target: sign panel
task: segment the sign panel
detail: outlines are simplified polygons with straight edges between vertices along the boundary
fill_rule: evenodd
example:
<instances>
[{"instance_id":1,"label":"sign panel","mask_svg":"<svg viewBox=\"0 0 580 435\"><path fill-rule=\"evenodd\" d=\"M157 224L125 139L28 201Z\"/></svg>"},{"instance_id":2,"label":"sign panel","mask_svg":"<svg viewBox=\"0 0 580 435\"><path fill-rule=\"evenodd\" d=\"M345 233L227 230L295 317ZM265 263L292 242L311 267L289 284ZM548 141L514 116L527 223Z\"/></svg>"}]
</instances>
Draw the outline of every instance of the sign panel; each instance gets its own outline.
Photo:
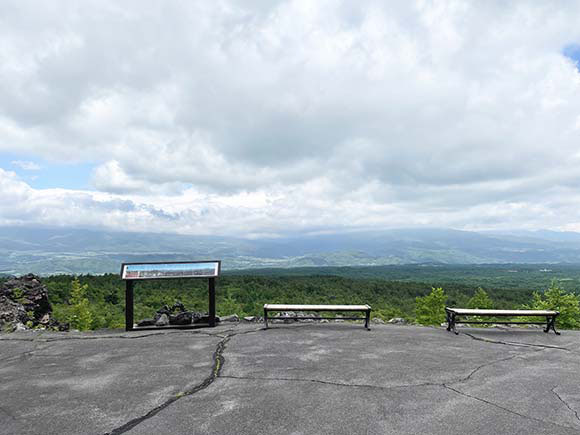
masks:
<instances>
[{"instance_id":1,"label":"sign panel","mask_svg":"<svg viewBox=\"0 0 580 435\"><path fill-rule=\"evenodd\" d=\"M208 278L217 277L220 272L220 261L205 261L203 262L181 262L159 263L130 263L122 265L121 278L125 280L154 279L171 278Z\"/></svg>"}]
</instances>

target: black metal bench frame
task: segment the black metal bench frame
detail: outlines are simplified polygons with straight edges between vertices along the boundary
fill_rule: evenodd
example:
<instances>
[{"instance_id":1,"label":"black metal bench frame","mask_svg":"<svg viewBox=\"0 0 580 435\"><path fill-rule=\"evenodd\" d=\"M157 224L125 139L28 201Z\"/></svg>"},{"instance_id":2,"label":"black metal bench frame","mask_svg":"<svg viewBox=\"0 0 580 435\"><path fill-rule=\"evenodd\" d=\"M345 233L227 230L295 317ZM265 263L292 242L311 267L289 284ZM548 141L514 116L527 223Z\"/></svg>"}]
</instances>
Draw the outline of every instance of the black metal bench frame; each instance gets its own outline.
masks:
<instances>
[{"instance_id":1,"label":"black metal bench frame","mask_svg":"<svg viewBox=\"0 0 580 435\"><path fill-rule=\"evenodd\" d=\"M555 329L555 322L557 317L560 313L556 311L552 314L529 314L517 313L518 310L510 310L510 314L494 313L483 313L463 314L455 312L455 311L447 307L445 308L447 319L447 331L453 331L457 336L456 324L530 324L545 325L544 332L547 333L552 329L557 336L561 334ZM474 317L472 316L485 317L537 317L546 317L546 321L542 322L505 321L484 321L462 320L458 317Z\"/></svg>"},{"instance_id":2,"label":"black metal bench frame","mask_svg":"<svg viewBox=\"0 0 580 435\"><path fill-rule=\"evenodd\" d=\"M364 328L370 331L369 323L370 325L370 314L372 310L371 306L367 304L365 309L345 309L346 305L342 305L332 309L331 306L325 305L311 305L311 307L319 307L314 309L306 309L303 311L324 312L339 312L358 311L365 312L365 317L331 317L309 316L295 316L273 317L268 317L268 312L276 312L293 311L292 304L287 305L288 308L271 308L266 306L269 304L264 304L264 316L265 328L268 329L268 320L305 320L309 319L314 320L324 320L322 319L331 320L365 320Z\"/></svg>"}]
</instances>

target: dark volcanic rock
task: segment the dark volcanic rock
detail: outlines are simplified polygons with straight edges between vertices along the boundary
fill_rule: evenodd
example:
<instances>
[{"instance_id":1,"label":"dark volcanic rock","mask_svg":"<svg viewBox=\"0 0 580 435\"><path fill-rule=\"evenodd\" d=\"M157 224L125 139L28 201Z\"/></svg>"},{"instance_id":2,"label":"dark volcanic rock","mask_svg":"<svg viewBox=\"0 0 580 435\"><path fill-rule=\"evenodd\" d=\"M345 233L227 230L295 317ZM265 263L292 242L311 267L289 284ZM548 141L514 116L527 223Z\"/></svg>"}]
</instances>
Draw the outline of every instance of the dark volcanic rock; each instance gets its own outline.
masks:
<instances>
[{"instance_id":1,"label":"dark volcanic rock","mask_svg":"<svg viewBox=\"0 0 580 435\"><path fill-rule=\"evenodd\" d=\"M18 278L14 278L5 282L0 291L1 294L16 302L21 304L27 312L32 311L37 319L41 318L44 314L52 311L48 298L48 293L46 287L41 283L39 278L33 274L29 274Z\"/></svg>"},{"instance_id":2,"label":"dark volcanic rock","mask_svg":"<svg viewBox=\"0 0 580 435\"><path fill-rule=\"evenodd\" d=\"M181 312L177 314L169 316L169 324L172 325L188 325L192 323L193 319L193 313L191 312Z\"/></svg>"},{"instance_id":3,"label":"dark volcanic rock","mask_svg":"<svg viewBox=\"0 0 580 435\"><path fill-rule=\"evenodd\" d=\"M155 319L144 319L139 322L138 322L137 326L154 326L156 322Z\"/></svg>"},{"instance_id":4,"label":"dark volcanic rock","mask_svg":"<svg viewBox=\"0 0 580 435\"><path fill-rule=\"evenodd\" d=\"M155 325L158 326L165 326L169 324L169 317L167 314L163 313L164 314L161 314L159 318L155 321Z\"/></svg>"},{"instance_id":5,"label":"dark volcanic rock","mask_svg":"<svg viewBox=\"0 0 580 435\"><path fill-rule=\"evenodd\" d=\"M156 312L153 319L144 319L138 322L137 326L149 326L153 325L157 326L178 325L186 325L202 323L208 323L209 321L208 314L206 313L187 311L183 303L177 301L170 307L169 305L165 305ZM216 316L216 323L220 321L219 317Z\"/></svg>"},{"instance_id":6,"label":"dark volcanic rock","mask_svg":"<svg viewBox=\"0 0 580 435\"><path fill-rule=\"evenodd\" d=\"M163 307L158 310L157 311L154 316L154 320L156 321L160 319L163 314L164 316L164 314L168 316L172 314L172 310L171 309L168 305L164 305Z\"/></svg>"},{"instance_id":7,"label":"dark volcanic rock","mask_svg":"<svg viewBox=\"0 0 580 435\"><path fill-rule=\"evenodd\" d=\"M46 287L41 283L40 278L32 274L28 274L19 278L12 278L5 282L0 289L0 329L3 330L13 331L19 322L28 327L36 327L41 326L47 328L62 330L68 330L68 324L62 324L51 317L52 309L48 299L48 293Z\"/></svg>"},{"instance_id":8,"label":"dark volcanic rock","mask_svg":"<svg viewBox=\"0 0 580 435\"><path fill-rule=\"evenodd\" d=\"M176 301L173 306L165 305L158 310L157 311L154 316L154 320L157 321L163 314L167 315L169 319L176 314L181 313L185 313L186 311L185 306L180 301Z\"/></svg>"},{"instance_id":9,"label":"dark volcanic rock","mask_svg":"<svg viewBox=\"0 0 580 435\"><path fill-rule=\"evenodd\" d=\"M30 320L23 306L7 298L6 296L0 295L0 331L5 332L11 332L15 330L18 323L23 324Z\"/></svg>"}]
</instances>

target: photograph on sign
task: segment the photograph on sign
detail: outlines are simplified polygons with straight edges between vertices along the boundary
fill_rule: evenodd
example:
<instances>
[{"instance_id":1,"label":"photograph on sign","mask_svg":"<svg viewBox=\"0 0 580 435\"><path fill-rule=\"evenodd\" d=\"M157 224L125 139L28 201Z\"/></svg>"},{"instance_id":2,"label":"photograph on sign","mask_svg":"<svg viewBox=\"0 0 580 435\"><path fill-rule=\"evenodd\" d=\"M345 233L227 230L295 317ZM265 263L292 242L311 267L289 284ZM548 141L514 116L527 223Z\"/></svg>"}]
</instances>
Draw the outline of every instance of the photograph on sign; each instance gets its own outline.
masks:
<instances>
[{"instance_id":1,"label":"photograph on sign","mask_svg":"<svg viewBox=\"0 0 580 435\"><path fill-rule=\"evenodd\" d=\"M144 279L167 278L178 278L191 277L196 278L213 277L217 277L219 273L219 262L213 262L183 263L167 263L145 264L126 264L123 266L122 279Z\"/></svg>"}]
</instances>

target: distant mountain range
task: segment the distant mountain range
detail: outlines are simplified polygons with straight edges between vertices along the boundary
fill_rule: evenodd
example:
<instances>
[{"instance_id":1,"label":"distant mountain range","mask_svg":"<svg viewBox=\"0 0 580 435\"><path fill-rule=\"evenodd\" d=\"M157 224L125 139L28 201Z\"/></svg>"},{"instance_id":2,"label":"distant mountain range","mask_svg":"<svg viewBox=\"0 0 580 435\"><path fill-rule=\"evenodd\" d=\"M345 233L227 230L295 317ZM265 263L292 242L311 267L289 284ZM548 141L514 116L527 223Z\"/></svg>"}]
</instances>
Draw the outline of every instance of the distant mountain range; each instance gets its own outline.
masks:
<instances>
[{"instance_id":1,"label":"distant mountain range","mask_svg":"<svg viewBox=\"0 0 580 435\"><path fill-rule=\"evenodd\" d=\"M273 267L280 268L295 267L358 266L434 263L447 264L562 263L580 264L580 233L546 231L474 232L445 229L405 229L325 235L297 236L278 239L247 240L242 238L100 231L96 230L10 227L0 227L0 274L21 274L31 272L41 274L72 273L95 274L119 271L121 262L221 259L224 270Z\"/></svg>"}]
</instances>

